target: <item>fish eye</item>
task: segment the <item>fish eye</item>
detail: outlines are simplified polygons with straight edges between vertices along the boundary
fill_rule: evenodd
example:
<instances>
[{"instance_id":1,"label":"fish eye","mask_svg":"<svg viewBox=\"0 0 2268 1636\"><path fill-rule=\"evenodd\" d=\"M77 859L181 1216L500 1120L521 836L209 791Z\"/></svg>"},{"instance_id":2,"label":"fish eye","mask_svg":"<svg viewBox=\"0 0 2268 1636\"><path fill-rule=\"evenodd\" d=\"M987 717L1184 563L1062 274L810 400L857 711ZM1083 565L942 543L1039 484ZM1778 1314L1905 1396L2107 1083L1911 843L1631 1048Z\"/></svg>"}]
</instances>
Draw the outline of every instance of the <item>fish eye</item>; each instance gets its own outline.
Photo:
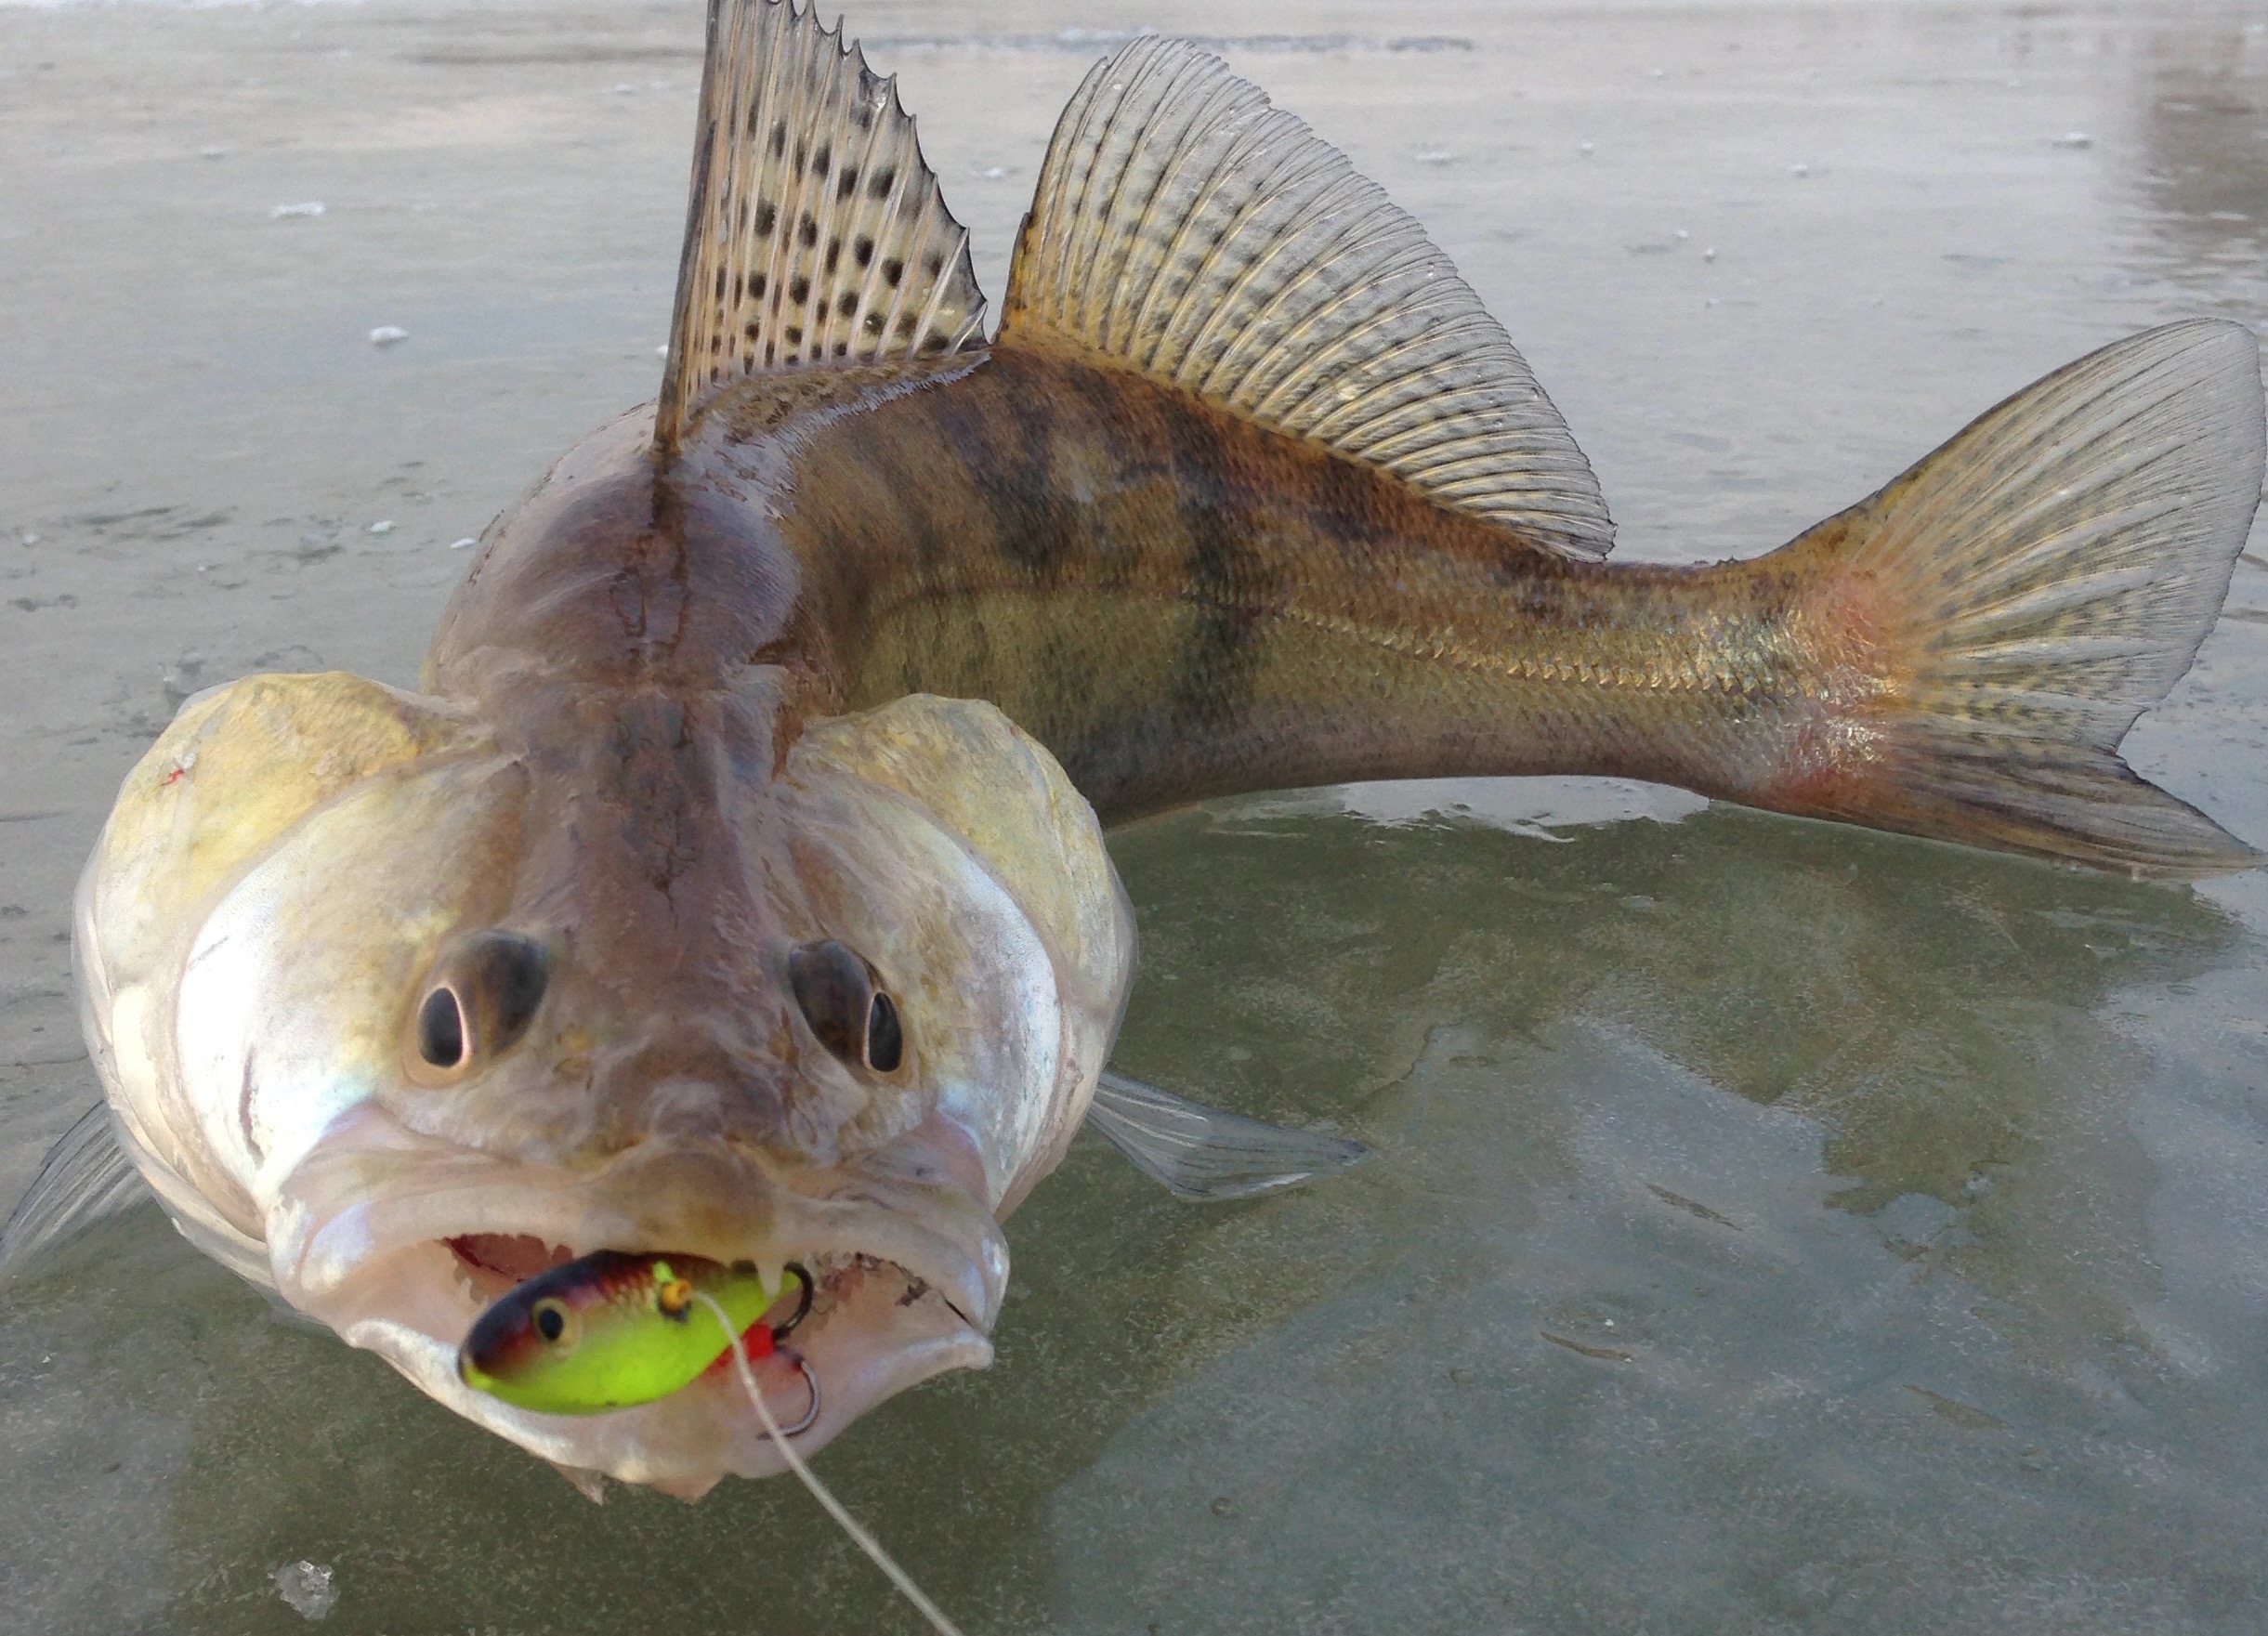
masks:
<instances>
[{"instance_id":1,"label":"fish eye","mask_svg":"<svg viewBox=\"0 0 2268 1636\"><path fill-rule=\"evenodd\" d=\"M455 1067L465 1056L464 1018L461 1004L452 991L444 987L433 988L418 1010L416 1034L418 1055L430 1066L443 1069Z\"/></svg>"},{"instance_id":2,"label":"fish eye","mask_svg":"<svg viewBox=\"0 0 2268 1636\"><path fill-rule=\"evenodd\" d=\"M572 1346L576 1338L576 1315L566 1302L556 1297L546 1297L534 1303L531 1313L531 1325L544 1341L562 1350Z\"/></svg>"},{"instance_id":3,"label":"fish eye","mask_svg":"<svg viewBox=\"0 0 2268 1636\"><path fill-rule=\"evenodd\" d=\"M837 940L829 939L801 946L791 952L788 962L791 987L803 1015L820 1043L841 1060L885 1075L896 1071L903 1062L903 1024L895 1002L881 986L877 974L862 957Z\"/></svg>"},{"instance_id":4,"label":"fish eye","mask_svg":"<svg viewBox=\"0 0 2268 1636\"><path fill-rule=\"evenodd\" d=\"M867 1025L865 1056L869 1067L878 1073L892 1073L899 1065L902 1054L902 1031L895 1004L886 993L876 991L872 998Z\"/></svg>"},{"instance_id":5,"label":"fish eye","mask_svg":"<svg viewBox=\"0 0 2268 1636\"><path fill-rule=\"evenodd\" d=\"M425 1085L444 1085L505 1053L523 1036L540 1006L547 983L549 959L542 945L518 934L491 930L468 936L448 949L426 975L428 987L413 1016L407 1054L411 1078Z\"/></svg>"}]
</instances>

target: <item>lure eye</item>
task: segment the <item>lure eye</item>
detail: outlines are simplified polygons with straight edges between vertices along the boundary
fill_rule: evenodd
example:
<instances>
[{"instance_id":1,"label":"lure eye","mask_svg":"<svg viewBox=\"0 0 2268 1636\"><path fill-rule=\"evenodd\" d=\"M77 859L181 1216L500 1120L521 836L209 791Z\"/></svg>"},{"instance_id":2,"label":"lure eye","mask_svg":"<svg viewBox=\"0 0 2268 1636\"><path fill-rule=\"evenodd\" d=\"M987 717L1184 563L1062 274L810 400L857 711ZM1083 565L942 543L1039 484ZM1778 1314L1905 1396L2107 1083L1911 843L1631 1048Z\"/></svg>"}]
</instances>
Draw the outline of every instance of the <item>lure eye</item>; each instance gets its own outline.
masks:
<instances>
[{"instance_id":1,"label":"lure eye","mask_svg":"<svg viewBox=\"0 0 2268 1636\"><path fill-rule=\"evenodd\" d=\"M542 1001L548 976L548 956L541 944L514 933L484 930L452 945L427 975L427 987L413 1018L406 1059L411 1077L423 1085L445 1085L508 1051L526 1031Z\"/></svg>"},{"instance_id":2,"label":"lure eye","mask_svg":"<svg viewBox=\"0 0 2268 1636\"><path fill-rule=\"evenodd\" d=\"M537 1334L556 1350L567 1350L574 1345L579 1327L574 1310L557 1297L546 1297L536 1302L531 1311L531 1321Z\"/></svg>"},{"instance_id":3,"label":"lure eye","mask_svg":"<svg viewBox=\"0 0 2268 1636\"><path fill-rule=\"evenodd\" d=\"M878 975L864 959L842 943L831 939L798 947L788 957L790 982L800 1010L819 1042L842 1061L882 1074L894 1073L903 1062L903 1024L895 1002L882 988Z\"/></svg>"}]
</instances>

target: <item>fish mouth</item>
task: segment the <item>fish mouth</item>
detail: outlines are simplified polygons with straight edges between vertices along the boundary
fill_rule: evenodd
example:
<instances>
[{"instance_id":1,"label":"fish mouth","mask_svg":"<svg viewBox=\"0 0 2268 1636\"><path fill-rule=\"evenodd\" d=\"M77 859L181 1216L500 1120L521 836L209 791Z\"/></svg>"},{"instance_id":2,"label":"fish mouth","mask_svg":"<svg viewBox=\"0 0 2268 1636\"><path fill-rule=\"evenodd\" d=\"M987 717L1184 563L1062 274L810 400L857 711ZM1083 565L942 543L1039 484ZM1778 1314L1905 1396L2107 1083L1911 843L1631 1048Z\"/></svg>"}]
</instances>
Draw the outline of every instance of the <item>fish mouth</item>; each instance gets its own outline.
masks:
<instances>
[{"instance_id":1,"label":"fish mouth","mask_svg":"<svg viewBox=\"0 0 2268 1636\"><path fill-rule=\"evenodd\" d=\"M568 1170L496 1158L420 1135L367 1106L344 1117L287 1177L268 1219L271 1263L283 1299L389 1363L433 1398L545 1459L695 1498L725 1475L767 1476L787 1468L729 1369L714 1368L682 1390L647 1404L590 1415L556 1415L510 1406L459 1379L458 1348L487 1304L528 1276L600 1249L803 1267L811 1276L813 1302L783 1348L753 1365L772 1416L808 1455L885 1398L950 1368L986 1367L1007 1268L1006 1248L990 1211L973 1191L949 1179L952 1144L921 1132L861 1159L808 1170L713 1140L650 1139L592 1169Z\"/></svg>"}]
</instances>

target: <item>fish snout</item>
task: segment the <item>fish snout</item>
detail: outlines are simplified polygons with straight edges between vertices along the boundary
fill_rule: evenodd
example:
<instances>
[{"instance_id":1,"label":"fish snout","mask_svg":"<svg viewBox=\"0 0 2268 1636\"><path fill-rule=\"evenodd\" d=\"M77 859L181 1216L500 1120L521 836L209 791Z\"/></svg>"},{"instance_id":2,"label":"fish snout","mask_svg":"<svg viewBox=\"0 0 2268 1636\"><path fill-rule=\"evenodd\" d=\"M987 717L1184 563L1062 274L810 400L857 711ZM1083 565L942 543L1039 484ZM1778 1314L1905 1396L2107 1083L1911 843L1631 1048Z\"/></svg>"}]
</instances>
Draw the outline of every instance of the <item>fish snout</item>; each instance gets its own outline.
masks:
<instances>
[{"instance_id":1,"label":"fish snout","mask_svg":"<svg viewBox=\"0 0 2268 1636\"><path fill-rule=\"evenodd\" d=\"M753 1039L738 1015L714 1023L690 1021L638 1030L617 1044L574 1051L571 1061L549 1073L541 1127L557 1162L579 1166L606 1164L648 1144L711 1141L761 1149L789 1165L831 1165L896 1143L927 1120L936 1099L909 1071L884 1076L862 1070L779 1031L763 1040Z\"/></svg>"}]
</instances>

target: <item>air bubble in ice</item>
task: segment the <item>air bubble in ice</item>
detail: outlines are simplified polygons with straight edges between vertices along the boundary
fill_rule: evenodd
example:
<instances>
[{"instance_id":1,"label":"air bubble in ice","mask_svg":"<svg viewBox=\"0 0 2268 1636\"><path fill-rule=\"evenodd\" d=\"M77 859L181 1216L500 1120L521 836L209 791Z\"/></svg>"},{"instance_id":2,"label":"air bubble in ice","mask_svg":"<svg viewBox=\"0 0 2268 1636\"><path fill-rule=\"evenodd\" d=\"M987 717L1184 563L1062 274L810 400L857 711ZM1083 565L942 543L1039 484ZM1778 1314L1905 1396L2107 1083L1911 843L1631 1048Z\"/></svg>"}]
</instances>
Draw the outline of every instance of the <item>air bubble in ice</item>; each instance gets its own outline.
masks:
<instances>
[{"instance_id":1,"label":"air bubble in ice","mask_svg":"<svg viewBox=\"0 0 2268 1636\"><path fill-rule=\"evenodd\" d=\"M389 534L397 526L392 519L383 519L369 525L368 531L373 534Z\"/></svg>"},{"instance_id":2,"label":"air bubble in ice","mask_svg":"<svg viewBox=\"0 0 2268 1636\"><path fill-rule=\"evenodd\" d=\"M463 537L452 543L450 549L454 550L461 550L470 548L478 543L476 537Z\"/></svg>"},{"instance_id":3,"label":"air bubble in ice","mask_svg":"<svg viewBox=\"0 0 2268 1636\"><path fill-rule=\"evenodd\" d=\"M312 201L298 203L280 204L270 209L271 219L282 219L296 217L319 217L326 214L326 205L321 201Z\"/></svg>"},{"instance_id":4,"label":"air bubble in ice","mask_svg":"<svg viewBox=\"0 0 2268 1636\"><path fill-rule=\"evenodd\" d=\"M392 325L383 325L373 329L369 334L369 344L382 348L393 346L410 338L410 334L404 329Z\"/></svg>"}]
</instances>

